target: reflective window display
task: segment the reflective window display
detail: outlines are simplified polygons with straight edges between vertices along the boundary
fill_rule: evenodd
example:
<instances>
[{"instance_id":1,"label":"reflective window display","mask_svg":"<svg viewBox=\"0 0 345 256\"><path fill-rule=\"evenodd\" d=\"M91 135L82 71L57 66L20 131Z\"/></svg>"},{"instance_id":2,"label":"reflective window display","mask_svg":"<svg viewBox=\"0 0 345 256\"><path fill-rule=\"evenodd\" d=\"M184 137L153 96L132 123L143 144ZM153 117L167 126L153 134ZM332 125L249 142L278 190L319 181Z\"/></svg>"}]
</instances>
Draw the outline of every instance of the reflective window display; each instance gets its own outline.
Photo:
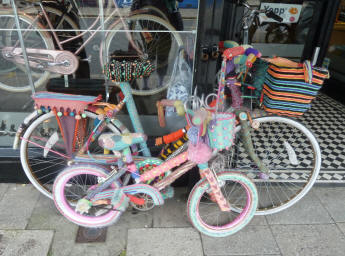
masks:
<instances>
[{"instance_id":1,"label":"reflective window display","mask_svg":"<svg viewBox=\"0 0 345 256\"><path fill-rule=\"evenodd\" d=\"M260 10L270 10L283 19L281 21L277 20L262 13L255 18L249 29L249 41L266 56L277 55L292 58L296 60L300 60L302 56L306 46L309 47L310 40L315 37L316 30L322 13L319 7L323 5L324 1L313 0L309 1L303 0L286 1L266 0L260 1L252 0L247 2L251 5L250 6ZM244 12L244 16L247 16L251 13L245 7Z\"/></svg>"},{"instance_id":2,"label":"reflective window display","mask_svg":"<svg viewBox=\"0 0 345 256\"><path fill-rule=\"evenodd\" d=\"M166 0L100 0L34 1L12 1L2 1L0 12L0 88L1 92L0 105L0 146L11 146L16 130L25 117L34 110L34 103L31 96L35 92L44 91L98 96L100 94L111 103L117 103L122 98L118 84L107 77L103 67L110 63L120 63L119 67L112 72L122 71L130 83L139 114L150 117L157 114L156 101L166 97L168 87L173 83L176 76L174 69L176 59L182 56L188 64L191 70L193 70L198 8L198 1L186 1L180 4L176 1ZM126 63L151 66L151 70L145 76L131 67L120 65ZM125 110L120 114L127 115Z\"/></svg>"}]
</instances>

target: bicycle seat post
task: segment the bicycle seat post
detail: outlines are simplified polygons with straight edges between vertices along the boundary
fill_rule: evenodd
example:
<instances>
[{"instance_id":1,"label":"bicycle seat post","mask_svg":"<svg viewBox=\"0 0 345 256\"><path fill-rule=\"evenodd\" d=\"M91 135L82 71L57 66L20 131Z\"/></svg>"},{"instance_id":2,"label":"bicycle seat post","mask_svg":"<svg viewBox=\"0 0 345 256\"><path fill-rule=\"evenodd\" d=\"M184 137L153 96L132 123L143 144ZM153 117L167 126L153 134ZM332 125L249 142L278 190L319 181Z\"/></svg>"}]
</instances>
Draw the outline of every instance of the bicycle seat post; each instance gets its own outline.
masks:
<instances>
[{"instance_id":1,"label":"bicycle seat post","mask_svg":"<svg viewBox=\"0 0 345 256\"><path fill-rule=\"evenodd\" d=\"M128 112L135 132L138 133L144 133L144 131L141 123L139 117L135 104L131 91L131 88L128 82L121 82L120 85L121 90L125 97L125 101L127 109ZM144 157L145 156L151 156L150 150L148 148L146 142L142 142L144 143L140 143L140 147L143 152Z\"/></svg>"}]
</instances>

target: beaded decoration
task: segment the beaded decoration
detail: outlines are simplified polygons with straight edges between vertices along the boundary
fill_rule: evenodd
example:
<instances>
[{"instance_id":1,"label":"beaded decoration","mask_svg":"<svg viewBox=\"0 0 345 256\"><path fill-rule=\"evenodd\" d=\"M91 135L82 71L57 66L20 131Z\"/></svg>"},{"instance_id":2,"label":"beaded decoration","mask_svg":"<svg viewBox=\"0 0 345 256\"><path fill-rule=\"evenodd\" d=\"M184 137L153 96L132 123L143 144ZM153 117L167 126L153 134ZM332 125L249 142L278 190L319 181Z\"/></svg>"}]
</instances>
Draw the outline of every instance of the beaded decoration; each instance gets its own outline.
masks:
<instances>
[{"instance_id":1,"label":"beaded decoration","mask_svg":"<svg viewBox=\"0 0 345 256\"><path fill-rule=\"evenodd\" d=\"M127 61L123 60L123 61L112 60L112 61L104 66L104 72L107 77L114 82L128 82L133 80L137 78L140 78L149 76L155 69L155 67L149 60L145 62L134 60L136 61Z\"/></svg>"}]
</instances>

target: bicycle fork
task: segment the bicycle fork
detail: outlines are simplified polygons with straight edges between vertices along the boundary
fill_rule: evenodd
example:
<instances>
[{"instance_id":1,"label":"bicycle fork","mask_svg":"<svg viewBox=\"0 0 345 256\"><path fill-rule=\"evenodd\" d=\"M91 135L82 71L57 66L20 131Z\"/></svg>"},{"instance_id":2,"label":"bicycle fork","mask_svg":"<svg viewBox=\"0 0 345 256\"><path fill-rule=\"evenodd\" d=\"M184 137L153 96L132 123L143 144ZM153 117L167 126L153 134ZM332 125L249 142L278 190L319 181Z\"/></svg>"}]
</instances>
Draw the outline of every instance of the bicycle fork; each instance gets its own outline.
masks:
<instances>
[{"instance_id":1,"label":"bicycle fork","mask_svg":"<svg viewBox=\"0 0 345 256\"><path fill-rule=\"evenodd\" d=\"M209 168L207 163L202 163L204 164L198 164L199 169L201 178L206 178L210 185L210 191L209 193L212 201L216 201L221 211L230 211L230 205L228 201L225 198L220 188L221 187L217 178L213 171Z\"/></svg>"}]
</instances>

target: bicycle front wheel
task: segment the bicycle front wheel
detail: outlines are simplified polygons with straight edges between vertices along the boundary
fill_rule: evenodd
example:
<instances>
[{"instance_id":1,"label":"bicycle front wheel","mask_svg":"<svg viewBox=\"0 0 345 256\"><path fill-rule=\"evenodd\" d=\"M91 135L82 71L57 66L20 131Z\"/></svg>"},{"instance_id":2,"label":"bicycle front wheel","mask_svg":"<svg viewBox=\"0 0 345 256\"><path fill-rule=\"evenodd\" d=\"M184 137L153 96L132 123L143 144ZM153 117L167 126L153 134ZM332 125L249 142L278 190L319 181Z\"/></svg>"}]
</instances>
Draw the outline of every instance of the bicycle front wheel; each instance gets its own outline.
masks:
<instances>
[{"instance_id":1,"label":"bicycle front wheel","mask_svg":"<svg viewBox=\"0 0 345 256\"><path fill-rule=\"evenodd\" d=\"M23 92L31 90L27 72L25 65L13 62L4 57L4 53L3 50L0 54L0 70L10 70L10 72L0 72L0 89L12 92ZM24 42L26 48L43 49L47 49L51 50L54 49L54 45L48 33L44 31L40 31L39 29L45 29L38 24L37 20L35 25L34 19L26 15L23 14L19 15L20 27L23 31L22 31ZM1 27L9 29L1 32L0 45L1 50L5 47L20 47L18 32L15 30L16 28L14 16L9 14L0 16ZM31 72L34 86L38 87L44 84L49 78L50 72L35 68L31 68Z\"/></svg>"},{"instance_id":2,"label":"bicycle front wheel","mask_svg":"<svg viewBox=\"0 0 345 256\"><path fill-rule=\"evenodd\" d=\"M234 172L225 171L217 174L218 179L222 185L221 190L225 198L229 203L231 208L229 212L222 212L216 202L213 202L208 193L210 192L210 186L206 179L200 180L193 188L188 199L187 208L188 215L194 227L202 233L209 236L216 237L225 237L233 234L245 227L254 216L258 202L258 198L257 191L253 182L245 176Z\"/></svg>"},{"instance_id":3,"label":"bicycle front wheel","mask_svg":"<svg viewBox=\"0 0 345 256\"><path fill-rule=\"evenodd\" d=\"M111 29L112 31L106 36L105 45L105 56L101 57L101 63L107 63L114 59L119 61L128 60L128 55L131 60L142 60L140 61L150 60L155 66L155 71L148 77L141 78L139 77L131 81L132 93L136 95L152 95L160 92L166 89L171 83L173 79L172 75L175 57L179 55L179 49L183 44L181 37L175 29L166 21L156 16L144 14L130 16L126 19L129 29L130 38L129 39L124 26L121 22L116 23ZM138 53L138 49L143 53Z\"/></svg>"},{"instance_id":4,"label":"bicycle front wheel","mask_svg":"<svg viewBox=\"0 0 345 256\"><path fill-rule=\"evenodd\" d=\"M56 118L54 112L50 112L40 116L34 121L29 126L23 134L20 149L20 158L23 169L30 182L42 193L47 197L52 198L52 185L56 177L66 166L72 160L73 156L67 148L70 147L75 155L83 146L94 127L94 119L96 119L97 115L88 114L89 120L81 119L83 123L80 123L80 134L76 135L75 145L66 145L64 140ZM130 132L117 120L108 123L105 131L109 131L118 134L125 132ZM94 154L103 153L103 148L98 146L97 140L89 146L89 151ZM74 126L68 131L64 131L65 135L67 133L74 134L75 128Z\"/></svg>"},{"instance_id":5,"label":"bicycle front wheel","mask_svg":"<svg viewBox=\"0 0 345 256\"><path fill-rule=\"evenodd\" d=\"M302 124L289 118L274 116L269 116L253 119L261 124L258 129L252 129L251 136L255 152L262 161L269 169L269 174L261 173L258 167L252 161L249 155L245 149L240 134L241 126L236 127L236 142L230 151L226 151L230 169L239 171L246 174L255 182L259 196L259 203L256 215L262 215L271 214L279 212L291 206L300 200L311 188L317 179L321 164L321 152L317 141L313 134Z\"/></svg>"}]
</instances>

